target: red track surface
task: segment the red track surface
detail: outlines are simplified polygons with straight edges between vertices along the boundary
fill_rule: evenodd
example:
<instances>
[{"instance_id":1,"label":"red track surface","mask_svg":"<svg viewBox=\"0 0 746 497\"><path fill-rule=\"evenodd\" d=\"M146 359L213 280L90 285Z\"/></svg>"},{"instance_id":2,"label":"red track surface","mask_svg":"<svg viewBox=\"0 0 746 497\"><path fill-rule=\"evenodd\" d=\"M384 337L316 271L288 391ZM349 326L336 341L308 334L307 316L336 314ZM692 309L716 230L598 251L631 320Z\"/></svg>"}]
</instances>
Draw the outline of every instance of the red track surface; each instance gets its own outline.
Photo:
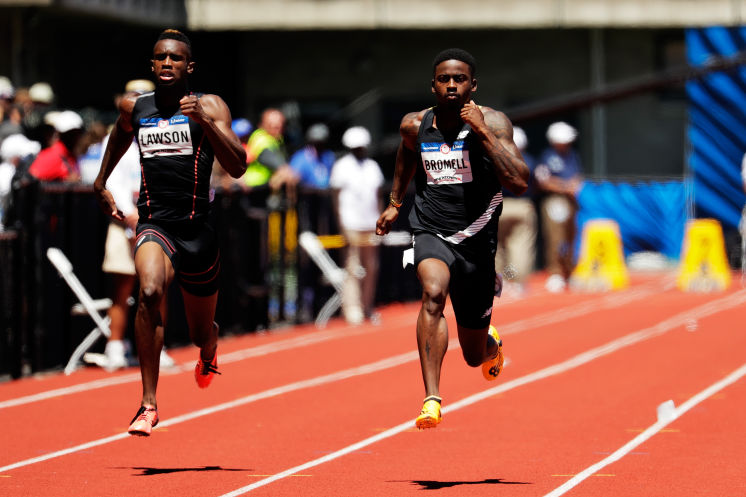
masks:
<instances>
[{"instance_id":1,"label":"red track surface","mask_svg":"<svg viewBox=\"0 0 746 497\"><path fill-rule=\"evenodd\" d=\"M198 390L191 375L197 349L170 350L180 367L160 374L159 396L161 423L150 438L132 438L123 433L140 402L139 372L135 368L111 375L92 367L67 376L55 374L0 384L0 420L3 430L0 458L0 496L220 496L224 495L321 496L491 495L542 496L559 488L577 474L578 481L553 495L596 496L746 496L746 426L743 413L746 408L746 353L746 332L743 321L746 293L738 283L724 293L686 294L674 289L672 275L636 274L629 290L605 294L545 294L537 280L525 298L498 300L492 319L502 334L508 364L498 382L484 382L480 370L466 366L454 341L444 361L441 390L444 400L444 419L437 429L419 432L412 425L424 395L413 333L418 304L394 305L382 309L383 326L350 327L338 320L322 331L309 326L223 339L219 346L221 372L208 390ZM657 425L656 406L669 399L681 410L687 401L737 370L739 374L717 391L707 393L668 425ZM590 468L638 437L639 443L616 455L618 461ZM453 338L455 329L450 311L447 315Z\"/></svg>"}]
</instances>

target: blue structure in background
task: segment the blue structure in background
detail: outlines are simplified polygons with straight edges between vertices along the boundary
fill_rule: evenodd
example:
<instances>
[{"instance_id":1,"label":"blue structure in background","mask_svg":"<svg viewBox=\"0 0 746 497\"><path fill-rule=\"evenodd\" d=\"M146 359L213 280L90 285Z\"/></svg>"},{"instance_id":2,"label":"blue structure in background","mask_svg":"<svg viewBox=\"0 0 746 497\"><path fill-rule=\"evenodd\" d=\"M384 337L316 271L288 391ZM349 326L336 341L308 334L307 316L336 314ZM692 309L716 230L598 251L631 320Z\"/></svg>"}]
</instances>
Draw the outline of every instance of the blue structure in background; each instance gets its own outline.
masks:
<instances>
[{"instance_id":1,"label":"blue structure in background","mask_svg":"<svg viewBox=\"0 0 746 497\"><path fill-rule=\"evenodd\" d=\"M577 220L579 234L585 222L591 219L606 218L615 220L619 225L626 256L638 251L657 251L672 259L679 259L688 214L698 218L713 218L719 221L725 231L737 229L746 197L742 186L741 165L746 149L746 66L727 72L714 72L686 83L689 106L688 140L690 145L688 160L689 176L682 181L629 183L587 182L577 198L581 207ZM712 57L732 57L746 50L746 27L688 28L685 33L688 63L694 67L704 67ZM692 199L694 212L688 213ZM578 254L580 241L579 237L575 249Z\"/></svg>"},{"instance_id":2,"label":"blue structure in background","mask_svg":"<svg viewBox=\"0 0 746 497\"><path fill-rule=\"evenodd\" d=\"M685 84L690 104L690 117L688 136L691 147L689 164L692 176L695 212L695 217L707 217L719 220L724 229L736 229L739 222L741 210L746 200L742 185L741 164L746 148L746 68L740 67L735 71L713 73ZM687 59L691 66L704 66L709 58L716 56L730 57L746 49L746 28L709 27L686 29Z\"/></svg>"},{"instance_id":3,"label":"blue structure in background","mask_svg":"<svg viewBox=\"0 0 746 497\"><path fill-rule=\"evenodd\" d=\"M588 220L600 218L612 219L618 223L623 243L625 257L635 252L648 251L660 252L670 259L679 259L687 215L687 194L684 181L678 181L625 183L599 182L586 182L578 195L578 201L581 207L577 217L577 224L579 228L576 246L576 254L578 253L582 227Z\"/></svg>"}]
</instances>

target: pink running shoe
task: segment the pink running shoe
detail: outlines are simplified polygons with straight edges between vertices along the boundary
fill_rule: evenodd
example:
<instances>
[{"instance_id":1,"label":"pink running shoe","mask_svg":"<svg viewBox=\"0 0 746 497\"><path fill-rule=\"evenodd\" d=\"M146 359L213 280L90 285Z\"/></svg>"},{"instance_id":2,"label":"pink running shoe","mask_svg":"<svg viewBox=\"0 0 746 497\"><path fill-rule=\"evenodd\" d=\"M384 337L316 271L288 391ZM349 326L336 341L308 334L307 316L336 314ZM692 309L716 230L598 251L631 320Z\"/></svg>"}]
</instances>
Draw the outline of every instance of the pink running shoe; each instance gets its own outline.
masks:
<instances>
[{"instance_id":1,"label":"pink running shoe","mask_svg":"<svg viewBox=\"0 0 746 497\"><path fill-rule=\"evenodd\" d=\"M158 424L159 420L157 409L151 405L142 405L135 416L132 420L128 432L130 435L139 436L148 436L151 434L152 428Z\"/></svg>"}]
</instances>

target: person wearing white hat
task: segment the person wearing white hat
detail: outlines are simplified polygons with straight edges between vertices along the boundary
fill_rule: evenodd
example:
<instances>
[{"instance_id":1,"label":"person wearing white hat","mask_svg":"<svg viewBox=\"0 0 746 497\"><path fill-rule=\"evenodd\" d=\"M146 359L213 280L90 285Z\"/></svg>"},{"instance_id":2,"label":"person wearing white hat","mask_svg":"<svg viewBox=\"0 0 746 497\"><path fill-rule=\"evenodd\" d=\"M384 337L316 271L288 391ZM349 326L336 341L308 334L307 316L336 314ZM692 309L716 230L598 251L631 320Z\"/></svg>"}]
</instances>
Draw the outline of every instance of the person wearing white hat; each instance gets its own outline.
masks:
<instances>
[{"instance_id":1,"label":"person wearing white hat","mask_svg":"<svg viewBox=\"0 0 746 497\"><path fill-rule=\"evenodd\" d=\"M549 275L544 287L551 292L562 292L567 286L567 281L573 268L573 254L576 231L575 221L578 206L576 196L582 184L580 157L572 147L577 137L577 130L565 122L560 121L552 124L547 128L546 137L550 145L541 156L535 171L537 184L543 195L541 207L542 230L544 237L545 261Z\"/></svg>"},{"instance_id":2,"label":"person wearing white hat","mask_svg":"<svg viewBox=\"0 0 746 497\"><path fill-rule=\"evenodd\" d=\"M65 110L54 115L52 124L58 136L57 140L50 146L41 151L34 162L30 165L29 173L41 181L53 181L76 182L80 180L80 174L77 156L77 149L84 130L84 124L80 115L71 110Z\"/></svg>"},{"instance_id":3,"label":"person wearing white hat","mask_svg":"<svg viewBox=\"0 0 746 497\"><path fill-rule=\"evenodd\" d=\"M506 297L514 297L522 295L524 291L527 277L533 272L536 255L537 227L537 214L532 197L534 193L533 172L535 165L535 159L526 150L528 143L527 135L521 127L513 126L513 141L521 152L530 172L528 188L522 195L515 195L507 189L503 191L503 207L498 228L498 243L496 259L496 270L502 273L503 279L503 285L502 294Z\"/></svg>"},{"instance_id":4,"label":"person wearing white hat","mask_svg":"<svg viewBox=\"0 0 746 497\"><path fill-rule=\"evenodd\" d=\"M13 134L5 138L0 146L0 231L2 231L10 197L13 177L16 173L17 168L22 161L27 160L39 153L41 146L38 142L30 140L20 133L18 134Z\"/></svg>"},{"instance_id":5,"label":"person wearing white hat","mask_svg":"<svg viewBox=\"0 0 746 497\"><path fill-rule=\"evenodd\" d=\"M374 308L376 286L378 274L378 247L374 236L377 218L382 206L379 193L384 181L383 175L377 162L367 156L372 137L365 127L355 126L346 130L342 138L342 143L350 151L334 163L330 179L339 225L347 241L345 260L345 267L347 272L342 294L342 312L346 321L352 324L360 324L366 317L376 324L379 318Z\"/></svg>"},{"instance_id":6,"label":"person wearing white hat","mask_svg":"<svg viewBox=\"0 0 746 497\"><path fill-rule=\"evenodd\" d=\"M502 342L495 327L491 325L497 281L495 267L498 221L502 209L503 187L520 194L526 191L529 171L513 139L512 124L502 112L475 104L473 96L477 89L476 62L473 56L464 50L452 47L437 54L432 65L431 91L436 101L436 106L405 115L400 124L401 141L397 154L393 183L388 205L377 221L377 234L386 235L397 218L410 181L414 178L416 197L408 219L414 233L413 258L417 275L422 287L422 302L416 326L418 349L426 397L415 423L418 429L435 428L441 421L440 375L449 340L445 306L449 296L453 308L462 355L468 366L481 368L482 377L488 381L496 380L503 366Z\"/></svg>"}]
</instances>

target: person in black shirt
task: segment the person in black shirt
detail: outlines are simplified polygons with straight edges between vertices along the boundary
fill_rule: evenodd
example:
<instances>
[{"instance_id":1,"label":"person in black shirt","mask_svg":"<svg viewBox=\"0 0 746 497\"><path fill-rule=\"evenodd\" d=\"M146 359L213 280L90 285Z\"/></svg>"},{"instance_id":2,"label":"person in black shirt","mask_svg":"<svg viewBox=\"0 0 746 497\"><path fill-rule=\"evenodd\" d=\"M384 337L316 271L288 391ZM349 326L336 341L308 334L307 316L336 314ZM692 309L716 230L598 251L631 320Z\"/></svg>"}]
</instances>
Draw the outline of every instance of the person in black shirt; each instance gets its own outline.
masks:
<instances>
[{"instance_id":1,"label":"person in black shirt","mask_svg":"<svg viewBox=\"0 0 746 497\"><path fill-rule=\"evenodd\" d=\"M396 218L409 182L415 177L415 203L409 218L414 234L414 260L417 274L423 289L422 303L417 322L417 339L426 396L415 426L421 429L435 427L441 420L440 373L448 342L447 324L443 313L447 298L450 294L457 323L459 340L465 361L472 367L482 366L483 375L490 381L496 378L503 365L502 344L496 330L490 323L496 280L494 263L498 219L502 206L502 186L519 195L526 189L529 171L512 139L512 125L505 115L493 109L476 105L471 97L477 88L475 59L468 53L460 49L448 49L438 54L433 63L432 91L436 100L436 107L405 115L400 126L401 142L397 154L395 172L389 204L377 221L377 235L387 234Z\"/></svg>"},{"instance_id":2,"label":"person in black shirt","mask_svg":"<svg viewBox=\"0 0 746 497\"><path fill-rule=\"evenodd\" d=\"M217 95L192 93L188 86L188 77L195 69L189 38L177 30L167 29L161 33L153 49L152 70L156 79L156 91L136 96L131 94L122 100L119 107L120 113L108 143L94 188L103 210L117 220L124 219L110 192L105 189L106 180L135 136L141 153L142 176L138 208L139 219L137 229L135 264L140 285L135 323L135 333L143 387L141 406L131 423L129 434L147 436L158 422L156 396L168 287L175 278L180 283L191 340L201 351L195 370L195 378L199 387L207 388L217 370L217 350L218 327L214 320L218 294L217 279L220 267L220 258L215 235L207 223L209 207L209 180L214 158L232 177L239 178L246 170L246 154L239 140L231 129L231 114L225 102Z\"/></svg>"}]
</instances>

